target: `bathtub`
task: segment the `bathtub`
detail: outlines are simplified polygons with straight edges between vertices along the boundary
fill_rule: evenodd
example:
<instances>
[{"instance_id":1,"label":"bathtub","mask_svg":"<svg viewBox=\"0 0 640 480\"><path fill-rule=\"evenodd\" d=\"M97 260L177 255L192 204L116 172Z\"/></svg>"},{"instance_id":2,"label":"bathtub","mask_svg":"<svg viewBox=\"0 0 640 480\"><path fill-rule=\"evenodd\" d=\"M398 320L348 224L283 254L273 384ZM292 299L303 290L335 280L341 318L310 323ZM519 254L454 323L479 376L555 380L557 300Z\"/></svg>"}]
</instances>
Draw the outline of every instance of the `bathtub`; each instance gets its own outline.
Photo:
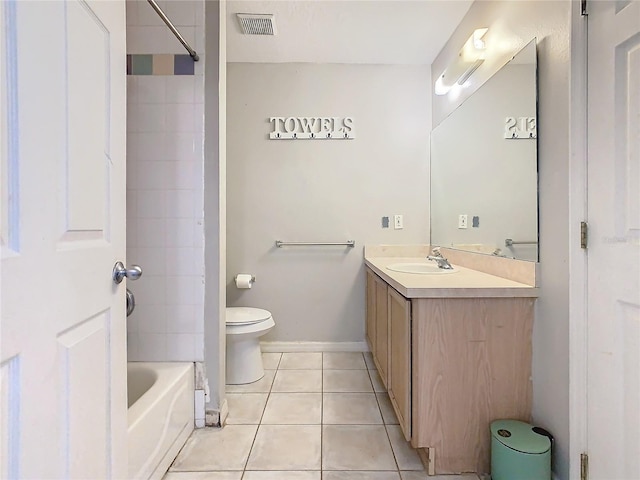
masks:
<instances>
[{"instance_id":1,"label":"bathtub","mask_svg":"<svg viewBox=\"0 0 640 480\"><path fill-rule=\"evenodd\" d=\"M193 363L157 363L129 362L128 370L128 479L161 479L175 457L194 428L194 370Z\"/></svg>"}]
</instances>

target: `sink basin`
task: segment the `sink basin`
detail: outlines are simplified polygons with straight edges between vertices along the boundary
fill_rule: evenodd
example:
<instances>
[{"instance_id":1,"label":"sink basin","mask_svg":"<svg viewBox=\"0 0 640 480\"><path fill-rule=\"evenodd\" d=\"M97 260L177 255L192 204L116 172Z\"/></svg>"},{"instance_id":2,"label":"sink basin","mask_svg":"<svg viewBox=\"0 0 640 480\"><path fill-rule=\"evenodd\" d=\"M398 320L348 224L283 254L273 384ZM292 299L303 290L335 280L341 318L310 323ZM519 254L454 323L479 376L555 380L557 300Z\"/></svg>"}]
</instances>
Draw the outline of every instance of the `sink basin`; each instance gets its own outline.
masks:
<instances>
[{"instance_id":1,"label":"sink basin","mask_svg":"<svg viewBox=\"0 0 640 480\"><path fill-rule=\"evenodd\" d=\"M412 263L399 263L390 265L386 267L388 270L405 273L420 274L425 274L430 275L434 274L438 275L445 274L456 273L459 271L455 268L451 270L439 268L437 264L431 262L427 263L417 262Z\"/></svg>"}]
</instances>

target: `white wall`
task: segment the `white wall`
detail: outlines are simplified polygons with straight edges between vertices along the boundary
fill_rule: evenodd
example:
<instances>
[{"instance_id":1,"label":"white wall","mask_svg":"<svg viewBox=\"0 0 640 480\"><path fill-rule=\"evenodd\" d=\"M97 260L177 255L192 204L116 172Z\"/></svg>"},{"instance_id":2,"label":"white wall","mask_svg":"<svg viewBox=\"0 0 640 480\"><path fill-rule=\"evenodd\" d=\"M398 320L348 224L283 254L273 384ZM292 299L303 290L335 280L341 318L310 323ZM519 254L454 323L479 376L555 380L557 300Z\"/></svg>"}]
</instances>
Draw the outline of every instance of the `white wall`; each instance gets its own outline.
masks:
<instances>
[{"instance_id":1,"label":"white wall","mask_svg":"<svg viewBox=\"0 0 640 480\"><path fill-rule=\"evenodd\" d=\"M128 359L136 361L203 361L204 332L203 165L203 144L204 1L160 1L161 6L202 58L195 66L195 75L128 75L127 204L127 264L140 264L144 270L141 279L128 285L135 295L138 307L128 319ZM127 0L127 53L132 54L183 54L187 53L146 1Z\"/></svg>"},{"instance_id":2,"label":"white wall","mask_svg":"<svg viewBox=\"0 0 640 480\"><path fill-rule=\"evenodd\" d=\"M229 63L228 68L227 123L227 304L231 306L254 306L272 311L277 327L264 339L274 341L363 342L364 338L364 277L362 249L365 244L401 243L426 243L429 235L429 193L430 71L428 67L377 66L373 65L255 64ZM353 140L268 140L271 116L352 116L357 137ZM356 248L328 247L275 249L274 241L343 241L356 240ZM232 279L239 272L255 274L257 281L251 290L237 290ZM381 216L404 215L404 230L381 229Z\"/></svg>"},{"instance_id":3,"label":"white wall","mask_svg":"<svg viewBox=\"0 0 640 480\"><path fill-rule=\"evenodd\" d=\"M486 36L489 60L471 76L471 85L465 89L446 96L433 96L433 113L434 125L439 123L520 48L534 37L538 38L538 68L539 92L538 125L540 253L540 297L537 301L533 340L533 421L553 432L556 439L553 466L555 474L562 479L569 479L569 282L568 259L569 231L568 219L570 180L569 168L570 152L570 19L571 1L485 1L475 2L447 44L432 65L432 85L475 28L490 27ZM494 50L488 49L491 44L495 46Z\"/></svg>"}]
</instances>

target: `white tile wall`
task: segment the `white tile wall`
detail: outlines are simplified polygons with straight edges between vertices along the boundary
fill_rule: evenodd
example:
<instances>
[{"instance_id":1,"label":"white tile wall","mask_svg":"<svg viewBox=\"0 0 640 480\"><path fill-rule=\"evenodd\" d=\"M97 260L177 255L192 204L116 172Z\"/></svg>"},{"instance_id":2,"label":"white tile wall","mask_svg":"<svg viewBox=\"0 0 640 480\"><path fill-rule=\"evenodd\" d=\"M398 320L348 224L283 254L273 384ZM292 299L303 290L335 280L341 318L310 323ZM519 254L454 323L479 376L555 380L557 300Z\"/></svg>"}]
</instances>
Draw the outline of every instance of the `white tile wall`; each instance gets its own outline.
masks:
<instances>
[{"instance_id":1,"label":"white tile wall","mask_svg":"<svg viewBox=\"0 0 640 480\"><path fill-rule=\"evenodd\" d=\"M203 123L202 106L204 101L203 52L199 51L200 57L195 76L129 76L127 80L128 94L127 191L127 263L141 265L144 273L140 280L128 286L136 295L137 308L128 321L128 354L131 361L204 361L204 290L203 209ZM186 53L146 1L127 0L127 18L128 54ZM172 1L157 2L189 42L201 49L204 44L204 1Z\"/></svg>"}]
</instances>

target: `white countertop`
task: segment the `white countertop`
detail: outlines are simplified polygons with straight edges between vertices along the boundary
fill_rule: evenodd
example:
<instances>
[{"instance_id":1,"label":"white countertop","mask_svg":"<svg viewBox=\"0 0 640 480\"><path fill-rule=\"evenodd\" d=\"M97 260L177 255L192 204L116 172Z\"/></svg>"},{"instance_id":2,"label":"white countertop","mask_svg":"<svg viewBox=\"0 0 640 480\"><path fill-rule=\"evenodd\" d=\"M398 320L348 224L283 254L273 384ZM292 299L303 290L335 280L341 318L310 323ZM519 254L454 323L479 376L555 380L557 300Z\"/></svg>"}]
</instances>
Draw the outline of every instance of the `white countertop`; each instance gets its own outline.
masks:
<instances>
[{"instance_id":1,"label":"white countertop","mask_svg":"<svg viewBox=\"0 0 640 480\"><path fill-rule=\"evenodd\" d=\"M390 285L406 298L448 298L507 297L538 297L539 289L527 284L520 283L497 276L481 272L453 264L457 272L442 274L415 274L392 271L386 268L390 265L398 263L424 263L428 261L423 257L365 257L365 264Z\"/></svg>"}]
</instances>

